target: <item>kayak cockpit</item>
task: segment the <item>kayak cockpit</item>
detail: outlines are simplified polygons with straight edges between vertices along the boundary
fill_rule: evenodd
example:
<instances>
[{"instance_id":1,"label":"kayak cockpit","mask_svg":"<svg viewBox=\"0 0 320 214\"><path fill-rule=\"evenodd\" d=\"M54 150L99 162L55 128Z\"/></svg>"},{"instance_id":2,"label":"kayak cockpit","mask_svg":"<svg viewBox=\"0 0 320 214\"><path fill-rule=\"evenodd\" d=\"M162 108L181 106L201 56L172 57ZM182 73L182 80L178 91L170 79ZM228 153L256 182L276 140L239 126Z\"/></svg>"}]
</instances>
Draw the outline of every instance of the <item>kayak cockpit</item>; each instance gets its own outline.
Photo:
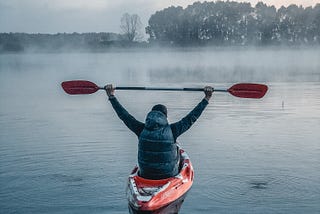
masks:
<instances>
[{"instance_id":1,"label":"kayak cockpit","mask_svg":"<svg viewBox=\"0 0 320 214\"><path fill-rule=\"evenodd\" d=\"M180 149L180 170L179 174L173 177L164 179L156 180L146 179L139 176L139 170L138 166L135 167L129 176L128 180L127 191L127 197L129 204L134 210L145 211L153 211L169 205L174 202L183 197L192 186L194 174L192 165L190 161L189 157L186 152L182 149Z\"/></svg>"}]
</instances>

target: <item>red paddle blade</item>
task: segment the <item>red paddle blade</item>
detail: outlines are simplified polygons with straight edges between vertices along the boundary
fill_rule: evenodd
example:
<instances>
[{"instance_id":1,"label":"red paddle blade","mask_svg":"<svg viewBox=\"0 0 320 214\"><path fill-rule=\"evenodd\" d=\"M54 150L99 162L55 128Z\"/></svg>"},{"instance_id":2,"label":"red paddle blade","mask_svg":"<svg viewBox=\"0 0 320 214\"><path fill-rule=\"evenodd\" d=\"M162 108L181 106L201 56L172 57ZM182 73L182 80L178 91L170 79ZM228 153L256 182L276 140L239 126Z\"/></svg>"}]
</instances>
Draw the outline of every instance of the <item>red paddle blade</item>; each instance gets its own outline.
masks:
<instances>
[{"instance_id":1,"label":"red paddle blade","mask_svg":"<svg viewBox=\"0 0 320 214\"><path fill-rule=\"evenodd\" d=\"M80 94L91 94L96 92L100 88L94 83L89 81L81 80L74 80L72 81L66 81L61 83L62 87L66 93L73 95Z\"/></svg>"},{"instance_id":2,"label":"red paddle blade","mask_svg":"<svg viewBox=\"0 0 320 214\"><path fill-rule=\"evenodd\" d=\"M246 83L239 83L241 84L236 84L234 85L230 88L228 90L229 93L237 97L246 98L252 98L259 99L263 97L266 93L268 89L268 87L267 86L262 84Z\"/></svg>"}]
</instances>

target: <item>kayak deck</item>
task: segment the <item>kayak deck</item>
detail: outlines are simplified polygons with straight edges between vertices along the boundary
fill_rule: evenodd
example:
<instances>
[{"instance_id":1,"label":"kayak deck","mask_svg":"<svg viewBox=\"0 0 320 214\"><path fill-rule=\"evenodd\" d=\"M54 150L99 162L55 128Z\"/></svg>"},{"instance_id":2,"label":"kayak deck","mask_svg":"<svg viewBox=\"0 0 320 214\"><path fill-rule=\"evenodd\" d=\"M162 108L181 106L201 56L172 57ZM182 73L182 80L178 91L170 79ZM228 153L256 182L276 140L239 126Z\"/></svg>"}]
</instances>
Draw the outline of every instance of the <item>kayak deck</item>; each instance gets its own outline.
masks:
<instances>
[{"instance_id":1,"label":"kayak deck","mask_svg":"<svg viewBox=\"0 0 320 214\"><path fill-rule=\"evenodd\" d=\"M191 187L193 183L194 171L188 155L183 149L180 149L180 173L174 177L159 180L155 180L147 179L143 178L138 175L139 168L136 166L131 173L128 179L128 183L126 192L129 204L129 208L138 211L147 211L142 213L148 213L148 211L154 211L167 207L176 202L180 202L179 209L186 195L186 194Z\"/></svg>"}]
</instances>

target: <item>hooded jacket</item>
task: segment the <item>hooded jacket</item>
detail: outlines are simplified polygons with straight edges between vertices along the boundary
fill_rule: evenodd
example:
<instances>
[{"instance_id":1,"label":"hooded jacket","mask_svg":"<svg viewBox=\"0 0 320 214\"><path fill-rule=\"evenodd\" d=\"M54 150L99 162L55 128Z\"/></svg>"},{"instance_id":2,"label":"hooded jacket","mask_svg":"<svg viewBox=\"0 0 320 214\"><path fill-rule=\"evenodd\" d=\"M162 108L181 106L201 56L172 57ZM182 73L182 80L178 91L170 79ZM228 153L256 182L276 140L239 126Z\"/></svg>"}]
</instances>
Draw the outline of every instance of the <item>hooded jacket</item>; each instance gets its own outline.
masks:
<instances>
[{"instance_id":1,"label":"hooded jacket","mask_svg":"<svg viewBox=\"0 0 320 214\"><path fill-rule=\"evenodd\" d=\"M208 104L208 101L204 99L187 115L179 121L169 125L165 115L159 111L152 111L148 113L145 123L143 123L137 120L125 110L123 106L119 103L115 96L112 96L108 98L119 118L124 122L127 127L137 135L139 140L138 151L138 158L139 172L141 177L152 179L161 179L174 176L178 174L179 155L176 143L176 139L182 134L189 129L200 116L203 111Z\"/></svg>"},{"instance_id":2,"label":"hooded jacket","mask_svg":"<svg viewBox=\"0 0 320 214\"><path fill-rule=\"evenodd\" d=\"M140 176L150 179L158 179L167 178L178 174L178 170L179 158L177 146L170 126L165 115L159 111L151 111L146 118L145 126L139 137L138 154L138 162L140 170Z\"/></svg>"}]
</instances>

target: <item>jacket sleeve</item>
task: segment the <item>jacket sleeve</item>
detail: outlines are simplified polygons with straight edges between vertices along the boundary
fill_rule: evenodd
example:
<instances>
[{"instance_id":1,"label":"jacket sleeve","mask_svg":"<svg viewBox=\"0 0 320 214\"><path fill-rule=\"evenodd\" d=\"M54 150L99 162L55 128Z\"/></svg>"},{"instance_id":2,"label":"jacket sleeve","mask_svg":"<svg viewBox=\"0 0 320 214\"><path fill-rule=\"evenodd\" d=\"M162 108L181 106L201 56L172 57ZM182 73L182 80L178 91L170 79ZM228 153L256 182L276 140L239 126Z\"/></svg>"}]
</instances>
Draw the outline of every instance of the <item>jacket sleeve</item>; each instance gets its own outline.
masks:
<instances>
[{"instance_id":1,"label":"jacket sleeve","mask_svg":"<svg viewBox=\"0 0 320 214\"><path fill-rule=\"evenodd\" d=\"M141 122L137 120L125 110L125 109L119 102L115 96L111 96L109 99L109 100L111 103L113 108L116 112L119 118L124 122L126 126L138 136L139 136L142 131L144 127L144 123Z\"/></svg>"},{"instance_id":2,"label":"jacket sleeve","mask_svg":"<svg viewBox=\"0 0 320 214\"><path fill-rule=\"evenodd\" d=\"M208 104L208 101L205 99L203 99L190 113L179 121L170 125L172 130L173 135L175 140L182 134L190 128L193 124L200 116L203 111Z\"/></svg>"}]
</instances>

